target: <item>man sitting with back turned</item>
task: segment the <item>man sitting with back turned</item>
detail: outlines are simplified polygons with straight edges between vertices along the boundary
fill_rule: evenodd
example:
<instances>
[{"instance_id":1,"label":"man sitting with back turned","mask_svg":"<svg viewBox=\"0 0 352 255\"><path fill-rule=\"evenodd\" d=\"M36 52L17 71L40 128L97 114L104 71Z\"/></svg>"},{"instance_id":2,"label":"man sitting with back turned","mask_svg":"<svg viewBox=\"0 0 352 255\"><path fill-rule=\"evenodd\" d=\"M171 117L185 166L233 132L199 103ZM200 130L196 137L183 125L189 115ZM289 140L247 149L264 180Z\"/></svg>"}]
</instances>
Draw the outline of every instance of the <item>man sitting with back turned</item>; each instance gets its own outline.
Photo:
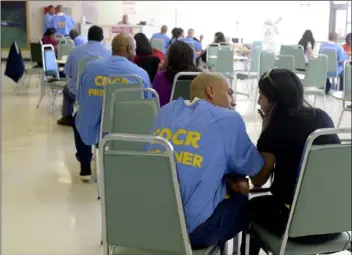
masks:
<instances>
[{"instance_id":1,"label":"man sitting with back turned","mask_svg":"<svg viewBox=\"0 0 352 255\"><path fill-rule=\"evenodd\" d=\"M76 96L77 81L78 77L77 76L79 61L83 58L89 56L98 56L104 59L111 57L111 52L102 45L101 42L104 39L103 34L103 28L94 25L89 28L88 33L88 43L74 48L70 53L67 59L66 63L64 67L64 72L66 76L71 77L68 86L63 91L63 99L62 114L62 118L57 121L58 125L72 126L73 122L73 114L74 104Z\"/></svg>"},{"instance_id":2,"label":"man sitting with back turned","mask_svg":"<svg viewBox=\"0 0 352 255\"><path fill-rule=\"evenodd\" d=\"M136 53L136 44L133 38L126 34L122 33L114 37L112 44L112 56L106 60L99 60L88 63L81 77L79 89L77 95L77 99L79 103L79 109L75 117L75 122L73 127L74 131L76 149L77 151L76 156L81 165L81 170L80 175L83 180L89 180L91 175L91 167L90 165L92 157L91 146L97 144L99 138L102 107L104 91L104 86L109 83L134 83L139 81L134 77L119 77L119 75L137 75L143 80L143 87L147 88L151 87L150 79L146 71L131 62L134 60ZM111 79L108 79L109 76L115 76Z\"/></svg>"},{"instance_id":3,"label":"man sitting with back turned","mask_svg":"<svg viewBox=\"0 0 352 255\"><path fill-rule=\"evenodd\" d=\"M69 32L70 37L74 42L74 46L76 47L83 44L87 43L87 41L86 37L83 36L78 33L77 29L71 29L70 34Z\"/></svg>"},{"instance_id":4,"label":"man sitting with back turned","mask_svg":"<svg viewBox=\"0 0 352 255\"><path fill-rule=\"evenodd\" d=\"M235 111L231 109L235 104L233 98L233 92L228 82L221 74L201 73L191 83L191 103L180 98L162 107L156 118L152 129L153 135L163 137L170 141L174 147L180 188L187 227L192 247L196 249L218 244L222 248L226 241L234 237L241 231L248 227L248 221L246 213L246 197L249 187L245 176L256 176L264 166L264 160L250 140L246 131L245 123L240 115ZM155 144L149 144L146 149L152 153L164 152L162 146ZM232 182L227 183L227 174L235 177Z\"/></svg>"}]
</instances>

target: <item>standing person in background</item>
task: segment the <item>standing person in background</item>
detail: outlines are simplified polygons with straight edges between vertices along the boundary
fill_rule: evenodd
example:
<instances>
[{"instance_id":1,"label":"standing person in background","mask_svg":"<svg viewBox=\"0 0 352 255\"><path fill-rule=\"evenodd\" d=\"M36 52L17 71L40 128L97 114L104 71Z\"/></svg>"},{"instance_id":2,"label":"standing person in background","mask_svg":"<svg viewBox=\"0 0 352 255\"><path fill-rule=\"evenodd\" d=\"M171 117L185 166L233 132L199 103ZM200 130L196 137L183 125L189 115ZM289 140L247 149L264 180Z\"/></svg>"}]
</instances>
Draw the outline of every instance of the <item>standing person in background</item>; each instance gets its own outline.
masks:
<instances>
[{"instance_id":1,"label":"standing person in background","mask_svg":"<svg viewBox=\"0 0 352 255\"><path fill-rule=\"evenodd\" d=\"M43 32L45 33L49 27L50 28L52 25L52 19L55 15L55 9L53 5L49 5L48 7L48 11L44 16L44 23Z\"/></svg>"},{"instance_id":2,"label":"standing person in background","mask_svg":"<svg viewBox=\"0 0 352 255\"><path fill-rule=\"evenodd\" d=\"M58 44L56 40L56 32L54 28L48 28L44 34L41 40L43 45L48 44L53 46L55 51L56 56L57 56L58 50Z\"/></svg>"},{"instance_id":3,"label":"standing person in background","mask_svg":"<svg viewBox=\"0 0 352 255\"><path fill-rule=\"evenodd\" d=\"M302 36L298 44L302 46L304 49L304 54L306 63L308 63L309 58L313 57L313 52L315 44L315 40L314 38L311 30L306 30Z\"/></svg>"},{"instance_id":4,"label":"standing person in background","mask_svg":"<svg viewBox=\"0 0 352 255\"><path fill-rule=\"evenodd\" d=\"M130 25L130 23L128 21L128 15L126 14L124 14L122 20L123 21L118 22L118 25Z\"/></svg>"},{"instance_id":5,"label":"standing person in background","mask_svg":"<svg viewBox=\"0 0 352 255\"><path fill-rule=\"evenodd\" d=\"M58 125L68 126L72 126L73 122L74 103L76 99L77 87L77 81L79 78L78 76L77 78L79 61L83 58L89 56L98 56L102 59L106 59L111 57L111 52L107 49L101 43L104 38L103 33L103 28L94 25L89 28L88 33L88 42L80 47L76 47L72 50L68 56L66 63L64 67L64 72L66 76L70 78L69 82L68 87L64 88L63 93L62 117L57 121Z\"/></svg>"},{"instance_id":6,"label":"standing person in background","mask_svg":"<svg viewBox=\"0 0 352 255\"><path fill-rule=\"evenodd\" d=\"M72 29L70 32L70 37L74 42L75 47L79 46L79 45L87 43L87 39L84 36L80 35L79 34L77 30L76 29Z\"/></svg>"},{"instance_id":7,"label":"standing person in background","mask_svg":"<svg viewBox=\"0 0 352 255\"><path fill-rule=\"evenodd\" d=\"M345 41L346 43L342 46L345 51L347 55L351 56L352 54L352 48L351 50L352 44L352 34L350 33L346 35Z\"/></svg>"},{"instance_id":8,"label":"standing person in background","mask_svg":"<svg viewBox=\"0 0 352 255\"><path fill-rule=\"evenodd\" d=\"M153 89L155 89L159 95L160 101L160 107L168 103L169 103L171 94L173 81L176 74L180 72L187 72L185 71L194 72L200 72L201 70L196 67L194 61L194 52L192 48L186 43L181 41L177 41L169 47L164 66L164 71L158 72L154 78L153 85Z\"/></svg>"},{"instance_id":9,"label":"standing person in background","mask_svg":"<svg viewBox=\"0 0 352 255\"><path fill-rule=\"evenodd\" d=\"M55 28L56 30L56 34L58 35L69 36L69 33L74 26L75 26L75 22L73 21L71 16L69 16L64 13L63 14L63 9L62 5L58 5L56 8L56 14L52 19L52 23L51 27Z\"/></svg>"},{"instance_id":10,"label":"standing person in background","mask_svg":"<svg viewBox=\"0 0 352 255\"><path fill-rule=\"evenodd\" d=\"M329 35L328 39L328 43L323 43L320 47L320 51L324 50L325 49L331 49L336 51L337 55L337 70L338 70L337 74L335 73L329 73L328 71L328 77L336 76L339 76L339 89L343 91L343 68L344 60L345 62L348 58L346 53L342 47L338 42L338 34L334 32L330 32ZM326 84L326 93L328 93L331 88L331 83L329 79L330 78L328 78Z\"/></svg>"},{"instance_id":11,"label":"standing person in background","mask_svg":"<svg viewBox=\"0 0 352 255\"><path fill-rule=\"evenodd\" d=\"M152 35L151 39L162 39L164 42L164 53L163 51L164 55L166 52L166 50L170 43L170 38L166 35L167 33L168 27L165 25L164 24L161 28L161 29L160 33L156 33Z\"/></svg>"}]
</instances>

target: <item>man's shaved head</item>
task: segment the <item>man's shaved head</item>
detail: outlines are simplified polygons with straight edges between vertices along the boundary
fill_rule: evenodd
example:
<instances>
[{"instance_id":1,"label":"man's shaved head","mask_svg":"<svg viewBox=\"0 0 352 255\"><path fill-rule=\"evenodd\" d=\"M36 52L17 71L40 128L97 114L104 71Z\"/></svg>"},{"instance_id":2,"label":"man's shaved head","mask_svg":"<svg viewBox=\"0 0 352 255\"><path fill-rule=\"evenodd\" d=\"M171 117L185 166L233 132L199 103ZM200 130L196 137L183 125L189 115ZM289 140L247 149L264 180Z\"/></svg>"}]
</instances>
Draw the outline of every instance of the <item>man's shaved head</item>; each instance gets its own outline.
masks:
<instances>
[{"instance_id":1,"label":"man's shaved head","mask_svg":"<svg viewBox=\"0 0 352 255\"><path fill-rule=\"evenodd\" d=\"M166 25L163 25L161 28L161 33L162 33L166 34L168 29Z\"/></svg>"},{"instance_id":2,"label":"man's shaved head","mask_svg":"<svg viewBox=\"0 0 352 255\"><path fill-rule=\"evenodd\" d=\"M131 61L135 58L136 52L136 43L133 37L125 33L121 33L117 35L113 38L112 45L112 55L123 56L127 58Z\"/></svg>"},{"instance_id":3,"label":"man's shaved head","mask_svg":"<svg viewBox=\"0 0 352 255\"><path fill-rule=\"evenodd\" d=\"M227 79L223 75L216 73L202 72L192 81L191 86L191 99L198 98L203 99L213 104L221 107L230 108L230 109L235 106L235 104L233 96L233 92Z\"/></svg>"}]
</instances>

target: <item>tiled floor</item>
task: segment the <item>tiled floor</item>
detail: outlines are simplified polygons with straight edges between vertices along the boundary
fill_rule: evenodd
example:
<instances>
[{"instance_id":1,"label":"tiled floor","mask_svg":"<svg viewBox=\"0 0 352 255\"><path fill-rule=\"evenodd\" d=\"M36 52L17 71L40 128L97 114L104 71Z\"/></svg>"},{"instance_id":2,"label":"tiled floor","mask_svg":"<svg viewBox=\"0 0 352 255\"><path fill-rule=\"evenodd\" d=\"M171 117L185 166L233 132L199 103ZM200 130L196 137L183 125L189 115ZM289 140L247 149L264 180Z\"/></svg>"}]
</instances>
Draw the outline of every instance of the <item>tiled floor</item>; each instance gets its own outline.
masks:
<instances>
[{"instance_id":1,"label":"tiled floor","mask_svg":"<svg viewBox=\"0 0 352 255\"><path fill-rule=\"evenodd\" d=\"M44 100L41 108L36 109L36 104L39 98L39 91L35 81L31 83L30 88L18 96L13 95L14 83L7 78L2 77L3 88L2 109L2 164L2 234L3 254L16 255L95 255L100 254L101 220L99 203L96 199L96 186L92 184L82 184L78 178L79 166L75 159L72 129L57 126L56 121L61 112L56 111L52 117L47 111L47 96ZM261 123L250 102L238 101L237 109L242 113L247 123L248 131L254 142L258 138L261 127ZM328 111L336 122L341 108L341 103L336 101L332 98L328 98ZM349 126L351 115L347 112L342 126Z\"/></svg>"}]
</instances>

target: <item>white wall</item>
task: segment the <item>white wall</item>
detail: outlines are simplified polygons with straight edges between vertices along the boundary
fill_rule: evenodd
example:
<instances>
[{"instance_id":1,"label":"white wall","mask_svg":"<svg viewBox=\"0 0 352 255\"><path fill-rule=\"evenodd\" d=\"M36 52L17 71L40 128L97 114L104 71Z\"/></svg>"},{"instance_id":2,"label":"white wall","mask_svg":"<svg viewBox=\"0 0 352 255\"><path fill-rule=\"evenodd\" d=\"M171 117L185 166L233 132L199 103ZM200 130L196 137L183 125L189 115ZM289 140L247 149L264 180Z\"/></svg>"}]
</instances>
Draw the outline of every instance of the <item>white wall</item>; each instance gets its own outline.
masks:
<instances>
[{"instance_id":1,"label":"white wall","mask_svg":"<svg viewBox=\"0 0 352 255\"><path fill-rule=\"evenodd\" d=\"M212 1L208 2L188 1L129 1L128 6L122 1L29 1L29 27L30 39L36 39L42 36L43 18L43 7L50 5L61 4L72 9L72 16L75 21L79 22L82 16L86 16L86 20L102 25L116 24L121 18L124 13L128 13L130 22L135 24L142 20L157 25L168 25L170 34L171 29L177 25L186 31L190 28L196 29L196 37L203 33L205 43L210 43L213 39L214 33L219 31L224 32L226 36L237 37L244 37L245 41L250 42L254 40L263 40L264 28L263 24L265 20L271 19L274 20L281 16L283 19L279 26L280 34L280 43L297 43L305 29L311 29L317 41L326 40L328 32L329 12L329 1L311 1L311 7L307 8L301 8L299 2L301 1ZM7 55L7 52L2 51L2 55ZM28 57L28 53L24 52L23 55Z\"/></svg>"}]
</instances>

